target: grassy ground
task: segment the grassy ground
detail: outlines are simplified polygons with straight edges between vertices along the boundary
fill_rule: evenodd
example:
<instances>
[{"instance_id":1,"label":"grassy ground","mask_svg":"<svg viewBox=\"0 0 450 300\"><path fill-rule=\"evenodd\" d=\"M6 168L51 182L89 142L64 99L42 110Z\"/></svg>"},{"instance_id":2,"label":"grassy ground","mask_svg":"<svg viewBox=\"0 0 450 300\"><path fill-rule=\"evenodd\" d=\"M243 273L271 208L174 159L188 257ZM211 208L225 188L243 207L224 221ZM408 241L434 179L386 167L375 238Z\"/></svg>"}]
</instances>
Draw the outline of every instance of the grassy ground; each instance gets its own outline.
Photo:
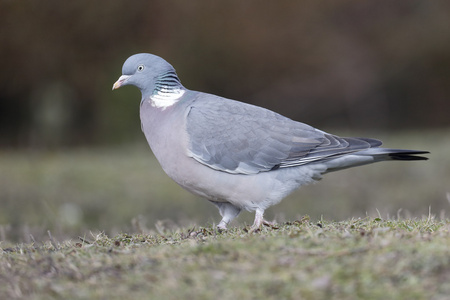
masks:
<instances>
[{"instance_id":1,"label":"grassy ground","mask_svg":"<svg viewBox=\"0 0 450 300\"><path fill-rule=\"evenodd\" d=\"M48 152L39 151L25 152L0 151L0 299L74 299L237 299L241 298L290 299L450 299L450 225L449 216L450 140L448 131L388 135L372 134L382 139L388 147L399 147L431 151L430 161L382 163L329 174L318 184L304 187L267 212L268 219L276 219L281 225L277 228L265 228L258 234L247 234L244 225L252 222L253 215L245 212L224 234L215 232L213 224L221 220L215 207L177 187L163 172L146 145L135 145L112 149L82 149Z\"/></svg>"},{"instance_id":2,"label":"grassy ground","mask_svg":"<svg viewBox=\"0 0 450 300\"><path fill-rule=\"evenodd\" d=\"M33 237L36 241L47 240L47 229L59 240L68 239L94 231L100 231L112 236L124 232L137 233L136 222L151 229L156 222L172 223L174 227L204 226L218 222L220 218L215 206L183 190L165 175L146 144L140 144L114 148L77 149L53 151L0 151L0 240L30 243ZM450 147L449 130L446 131L419 132L390 135L374 133L365 135L381 138L387 147L401 147L431 151L430 161L410 162L385 162L328 174L319 183L303 187L266 212L267 218L281 222L298 219L307 213L312 219L341 220L366 216L386 218L399 215L403 218L427 216L431 206L431 213L442 219L448 218L450 183L450 157L447 152ZM253 221L253 214L245 212L232 224L238 227ZM356 133L336 132L343 135L363 135Z\"/></svg>"},{"instance_id":3,"label":"grassy ground","mask_svg":"<svg viewBox=\"0 0 450 300\"><path fill-rule=\"evenodd\" d=\"M412 220L382 220L378 218L353 219L341 222L311 222L307 216L298 221L280 224L278 228L263 228L261 232L250 234L241 228L234 228L224 233L218 233L212 227L202 228L180 228L174 231L166 231L162 226L159 233L133 234L121 234L111 238L103 234L93 235L72 241L58 242L53 238L44 243L18 244L0 243L0 299L409 299L450 299L450 221L437 221L431 217Z\"/></svg>"}]
</instances>

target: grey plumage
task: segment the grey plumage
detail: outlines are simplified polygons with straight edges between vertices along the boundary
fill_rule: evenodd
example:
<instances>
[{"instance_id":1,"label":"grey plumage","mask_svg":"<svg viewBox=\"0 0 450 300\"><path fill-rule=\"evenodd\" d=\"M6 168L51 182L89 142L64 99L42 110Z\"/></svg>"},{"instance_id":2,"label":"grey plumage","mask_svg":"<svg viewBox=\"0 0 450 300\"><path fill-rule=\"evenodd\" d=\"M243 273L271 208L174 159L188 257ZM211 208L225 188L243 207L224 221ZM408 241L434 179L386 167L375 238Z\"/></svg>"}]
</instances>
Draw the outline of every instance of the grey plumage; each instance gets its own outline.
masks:
<instances>
[{"instance_id":1,"label":"grey plumage","mask_svg":"<svg viewBox=\"0 0 450 300\"><path fill-rule=\"evenodd\" d=\"M143 131L152 150L166 173L182 187L213 202L219 209L222 219L218 226L222 230L243 209L256 212L255 221L251 230L257 230L264 221L263 216L264 210L277 203L300 186L321 178L324 173L385 160L424 160L428 158L417 155L429 153L425 151L380 148L381 141L368 138L342 138L290 119L267 109L209 94L188 90L181 83L173 67L160 57L149 54L136 54L127 59L122 70L122 75L112 89L125 85L136 85L142 92L140 113Z\"/></svg>"}]
</instances>

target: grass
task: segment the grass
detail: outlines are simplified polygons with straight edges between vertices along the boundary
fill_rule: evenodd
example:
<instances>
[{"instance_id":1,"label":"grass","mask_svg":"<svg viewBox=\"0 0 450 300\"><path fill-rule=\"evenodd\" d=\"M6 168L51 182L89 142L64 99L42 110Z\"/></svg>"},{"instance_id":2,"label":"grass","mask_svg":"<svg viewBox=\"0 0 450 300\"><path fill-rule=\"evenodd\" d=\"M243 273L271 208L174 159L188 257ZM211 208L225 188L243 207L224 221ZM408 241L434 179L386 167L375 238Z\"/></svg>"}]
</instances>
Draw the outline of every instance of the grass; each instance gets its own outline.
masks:
<instances>
[{"instance_id":1,"label":"grass","mask_svg":"<svg viewBox=\"0 0 450 300\"><path fill-rule=\"evenodd\" d=\"M450 222L448 217L450 165L448 130L387 135L373 134L383 140L387 146L431 151L430 161L381 163L326 175L321 183L304 187L267 212L266 216L279 222L279 228L265 228L257 234L247 234L245 224L251 224L254 215L244 212L225 234L216 232L213 225L221 219L214 206L177 187L163 172L146 145L140 144L116 148L74 149L63 151L0 151L0 299L217 299L256 298L281 299L447 299L450 292Z\"/></svg>"},{"instance_id":2,"label":"grass","mask_svg":"<svg viewBox=\"0 0 450 300\"><path fill-rule=\"evenodd\" d=\"M139 144L113 148L76 149L55 151L0 151L0 240L30 243L33 238L38 241L47 239L47 229L59 240L68 239L94 231L101 231L111 236L124 232L137 233L136 222L151 229L159 220L179 228L216 223L221 219L215 206L183 190L164 174L147 145ZM303 187L266 212L267 218L281 222L298 219L307 213L313 219L341 220L356 217L386 217L390 216L407 218L427 216L431 206L431 213L442 219L447 218L450 169L450 139L442 138L449 136L448 130L397 134L391 136L374 133L366 135L378 137L388 146L430 150L430 161L414 162L385 162L327 174L320 183ZM233 224L240 225L253 222L253 214L244 212Z\"/></svg>"},{"instance_id":3,"label":"grass","mask_svg":"<svg viewBox=\"0 0 450 300\"><path fill-rule=\"evenodd\" d=\"M450 220L438 221L430 216L422 219L394 220L383 220L379 218L352 219L340 222L319 221L313 223L307 216L297 221L280 224L278 228L263 228L261 232L249 234L242 228L232 228L224 233L217 233L213 227L197 228L181 228L166 231L162 226L159 233L125 234L109 237L101 233L85 237L79 240L59 242L52 238L43 243L19 244L0 244L0 295L2 299L331 299L447 299L450 294Z\"/></svg>"}]
</instances>

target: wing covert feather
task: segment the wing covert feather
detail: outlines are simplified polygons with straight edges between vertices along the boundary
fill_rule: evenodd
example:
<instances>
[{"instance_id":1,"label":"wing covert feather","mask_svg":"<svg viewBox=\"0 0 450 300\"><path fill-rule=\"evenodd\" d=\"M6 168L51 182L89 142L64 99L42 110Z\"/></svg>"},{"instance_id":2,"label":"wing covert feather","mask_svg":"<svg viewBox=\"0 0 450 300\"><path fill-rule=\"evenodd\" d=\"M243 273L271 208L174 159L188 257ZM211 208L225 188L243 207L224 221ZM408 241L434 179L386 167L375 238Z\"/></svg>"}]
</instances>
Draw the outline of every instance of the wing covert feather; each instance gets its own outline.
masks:
<instances>
[{"instance_id":1,"label":"wing covert feather","mask_svg":"<svg viewBox=\"0 0 450 300\"><path fill-rule=\"evenodd\" d=\"M187 118L187 131L189 139L189 155L201 163L217 170L235 174L254 174L279 168L296 166L327 158L365 149L375 146L379 146L380 141L369 139L342 138L328 134L303 123L297 122L269 110L259 107L203 93L200 93L191 105Z\"/></svg>"}]
</instances>

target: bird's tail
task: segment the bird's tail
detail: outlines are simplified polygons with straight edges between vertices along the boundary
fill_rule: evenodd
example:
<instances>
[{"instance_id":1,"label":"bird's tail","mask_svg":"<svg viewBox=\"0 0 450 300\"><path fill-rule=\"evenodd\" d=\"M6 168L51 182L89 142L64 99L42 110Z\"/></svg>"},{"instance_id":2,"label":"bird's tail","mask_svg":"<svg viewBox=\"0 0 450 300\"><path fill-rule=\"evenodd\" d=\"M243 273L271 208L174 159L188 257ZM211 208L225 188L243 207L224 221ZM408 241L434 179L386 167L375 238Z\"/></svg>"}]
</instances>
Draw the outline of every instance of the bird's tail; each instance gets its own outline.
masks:
<instances>
[{"instance_id":1,"label":"bird's tail","mask_svg":"<svg viewBox=\"0 0 450 300\"><path fill-rule=\"evenodd\" d=\"M429 153L428 151L410 150L400 149L378 148L369 148L369 149L354 153L360 155L365 155L372 156L376 161L393 160L403 160L407 161L416 160L428 160L428 158L423 156L418 156L420 155Z\"/></svg>"},{"instance_id":2,"label":"bird's tail","mask_svg":"<svg viewBox=\"0 0 450 300\"><path fill-rule=\"evenodd\" d=\"M374 147L343 156L331 159L326 163L327 169L325 173L344 169L373 163L382 161L397 160L405 161L428 160L428 158L420 155L430 153L427 151L396 149L382 148Z\"/></svg>"}]
</instances>

